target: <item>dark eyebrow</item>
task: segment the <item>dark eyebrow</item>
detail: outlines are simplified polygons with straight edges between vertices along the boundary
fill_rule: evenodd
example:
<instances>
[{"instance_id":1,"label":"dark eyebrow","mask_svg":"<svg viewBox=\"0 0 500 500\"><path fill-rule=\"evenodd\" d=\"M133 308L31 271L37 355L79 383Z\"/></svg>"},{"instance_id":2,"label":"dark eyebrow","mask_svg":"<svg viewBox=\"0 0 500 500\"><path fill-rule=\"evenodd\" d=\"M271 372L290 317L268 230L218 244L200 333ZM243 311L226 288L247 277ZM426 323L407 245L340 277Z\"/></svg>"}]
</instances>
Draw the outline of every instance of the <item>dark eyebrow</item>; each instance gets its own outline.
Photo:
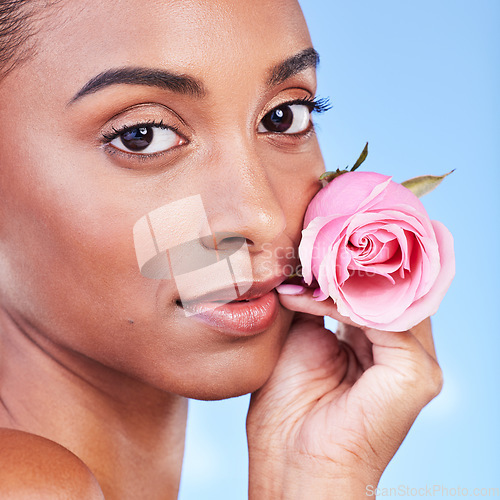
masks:
<instances>
[{"instance_id":1,"label":"dark eyebrow","mask_svg":"<svg viewBox=\"0 0 500 500\"><path fill-rule=\"evenodd\" d=\"M75 95L68 104L70 104L86 95L94 93L108 86L119 84L138 85L145 85L170 90L174 92L199 97L203 97L206 93L202 83L195 78L190 76L157 69L137 67L124 67L122 68L110 69L99 74L86 83Z\"/></svg>"},{"instance_id":2,"label":"dark eyebrow","mask_svg":"<svg viewBox=\"0 0 500 500\"><path fill-rule=\"evenodd\" d=\"M272 86L281 84L289 78L311 67L316 68L319 63L319 55L317 51L311 47L298 53L273 67L270 72L271 74L268 81L268 85Z\"/></svg>"}]
</instances>

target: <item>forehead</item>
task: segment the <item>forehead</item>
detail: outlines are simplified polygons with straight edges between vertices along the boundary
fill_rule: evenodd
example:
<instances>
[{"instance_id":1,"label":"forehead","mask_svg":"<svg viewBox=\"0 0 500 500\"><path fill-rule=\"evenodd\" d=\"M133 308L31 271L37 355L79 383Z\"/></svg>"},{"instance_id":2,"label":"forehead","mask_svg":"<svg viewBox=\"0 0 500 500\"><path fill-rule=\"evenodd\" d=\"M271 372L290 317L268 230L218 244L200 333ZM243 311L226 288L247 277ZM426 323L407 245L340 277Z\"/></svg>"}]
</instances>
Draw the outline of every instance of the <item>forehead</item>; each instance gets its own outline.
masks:
<instances>
[{"instance_id":1,"label":"forehead","mask_svg":"<svg viewBox=\"0 0 500 500\"><path fill-rule=\"evenodd\" d=\"M110 67L133 66L166 67L170 70L198 77L210 85L210 81L223 77L244 82L248 77L310 46L309 34L298 3L294 0L123 0L104 2L100 0L88 0L84 3L68 0L59 3L50 13L54 21L48 29L39 31L37 62L41 71L48 70L53 74L60 74L62 83L70 75L74 86Z\"/></svg>"}]
</instances>

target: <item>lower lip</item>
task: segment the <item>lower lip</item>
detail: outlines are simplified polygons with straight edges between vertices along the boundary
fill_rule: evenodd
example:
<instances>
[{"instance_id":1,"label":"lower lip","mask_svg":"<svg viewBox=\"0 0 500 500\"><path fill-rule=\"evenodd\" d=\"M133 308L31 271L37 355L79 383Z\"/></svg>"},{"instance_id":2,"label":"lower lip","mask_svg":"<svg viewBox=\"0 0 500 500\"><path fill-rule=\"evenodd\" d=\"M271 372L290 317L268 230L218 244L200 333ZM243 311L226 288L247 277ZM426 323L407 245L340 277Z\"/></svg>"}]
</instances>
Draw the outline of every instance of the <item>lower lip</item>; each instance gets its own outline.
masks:
<instances>
[{"instance_id":1,"label":"lower lip","mask_svg":"<svg viewBox=\"0 0 500 500\"><path fill-rule=\"evenodd\" d=\"M274 321L278 311L279 303L276 292L273 290L268 293L260 297L248 301L232 302L219 304L216 302L198 302L184 305L184 309L194 315L188 316L223 332L240 336L252 335L261 333L270 327Z\"/></svg>"}]
</instances>

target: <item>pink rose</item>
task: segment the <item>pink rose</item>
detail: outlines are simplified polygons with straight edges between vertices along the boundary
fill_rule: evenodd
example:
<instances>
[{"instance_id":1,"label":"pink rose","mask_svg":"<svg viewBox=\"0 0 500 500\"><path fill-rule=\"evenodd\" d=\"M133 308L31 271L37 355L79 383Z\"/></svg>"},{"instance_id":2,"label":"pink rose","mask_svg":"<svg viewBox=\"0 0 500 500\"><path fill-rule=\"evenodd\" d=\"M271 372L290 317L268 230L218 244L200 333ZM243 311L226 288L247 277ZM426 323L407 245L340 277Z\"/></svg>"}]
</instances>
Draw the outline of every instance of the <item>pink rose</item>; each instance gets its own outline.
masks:
<instances>
[{"instance_id":1,"label":"pink rose","mask_svg":"<svg viewBox=\"0 0 500 500\"><path fill-rule=\"evenodd\" d=\"M319 286L313 294L317 301L331 297L337 305L339 313L352 319L357 324L388 331L405 331L436 312L454 276L455 264L452 235L442 223L430 220L420 200L408 189L381 174L366 172L349 172L339 176L318 192L307 209L299 252L304 280L310 285L315 278Z\"/></svg>"}]
</instances>

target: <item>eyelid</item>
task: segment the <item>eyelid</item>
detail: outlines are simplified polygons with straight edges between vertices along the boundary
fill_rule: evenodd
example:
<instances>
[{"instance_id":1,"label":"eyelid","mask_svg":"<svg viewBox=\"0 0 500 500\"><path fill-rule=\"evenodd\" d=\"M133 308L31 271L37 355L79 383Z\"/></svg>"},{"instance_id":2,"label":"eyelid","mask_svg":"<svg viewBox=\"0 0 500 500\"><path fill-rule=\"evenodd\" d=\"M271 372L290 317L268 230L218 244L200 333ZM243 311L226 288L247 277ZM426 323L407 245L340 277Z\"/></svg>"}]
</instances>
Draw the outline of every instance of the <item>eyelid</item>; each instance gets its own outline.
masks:
<instances>
[{"instance_id":1,"label":"eyelid","mask_svg":"<svg viewBox=\"0 0 500 500\"><path fill-rule=\"evenodd\" d=\"M99 143L106 143L106 138L115 137L116 131L122 132L140 125L151 126L169 127L185 139L187 139L190 132L190 127L180 115L173 109L160 102L145 102L132 105L120 110L109 117L100 127L100 131L97 138ZM184 131L181 134L180 130Z\"/></svg>"},{"instance_id":2,"label":"eyelid","mask_svg":"<svg viewBox=\"0 0 500 500\"><path fill-rule=\"evenodd\" d=\"M308 95L310 96L299 98L285 99L281 102L276 102L278 103L272 105L272 107L265 111L259 121L263 119L267 114L282 106L301 105L308 106L311 112L319 113L323 113L331 109L330 99L328 97L322 98L316 96Z\"/></svg>"},{"instance_id":3,"label":"eyelid","mask_svg":"<svg viewBox=\"0 0 500 500\"><path fill-rule=\"evenodd\" d=\"M309 96L286 100L280 103L276 103L270 110L266 111L260 119L257 126L257 132L260 134L264 134L270 136L288 136L288 140L308 137L314 128L313 122L311 120L313 112L322 113L328 111L331 107L330 103L328 98L321 98L310 95ZM265 118L270 114L281 108L286 107L292 108L298 106L302 106L307 108L309 113L308 119L310 124L302 130L288 132L288 129L280 131L276 130L268 130L264 124ZM293 122L289 129L293 128Z\"/></svg>"},{"instance_id":4,"label":"eyelid","mask_svg":"<svg viewBox=\"0 0 500 500\"><path fill-rule=\"evenodd\" d=\"M102 141L105 145L109 143L122 134L128 131L132 130L136 128L147 127L154 127L166 130L171 130L187 141L186 137L179 131L178 127L170 125L164 125L162 118L158 123L154 120L136 122L129 125L124 125L118 128L112 127L113 132L110 134L105 133L101 133L102 137Z\"/></svg>"},{"instance_id":5,"label":"eyelid","mask_svg":"<svg viewBox=\"0 0 500 500\"><path fill-rule=\"evenodd\" d=\"M125 124L119 128L112 127L114 133L110 134L101 133L101 143L107 154L113 155L123 159L125 168L131 162L148 162L173 153L182 146L186 146L190 142L185 135L178 131L177 126L165 125L161 119L159 122L151 121L136 122L130 125ZM148 127L171 131L176 134L180 142L179 143L158 151L146 152L147 148L142 152L126 150L115 146L113 142L126 132L140 127Z\"/></svg>"}]
</instances>

